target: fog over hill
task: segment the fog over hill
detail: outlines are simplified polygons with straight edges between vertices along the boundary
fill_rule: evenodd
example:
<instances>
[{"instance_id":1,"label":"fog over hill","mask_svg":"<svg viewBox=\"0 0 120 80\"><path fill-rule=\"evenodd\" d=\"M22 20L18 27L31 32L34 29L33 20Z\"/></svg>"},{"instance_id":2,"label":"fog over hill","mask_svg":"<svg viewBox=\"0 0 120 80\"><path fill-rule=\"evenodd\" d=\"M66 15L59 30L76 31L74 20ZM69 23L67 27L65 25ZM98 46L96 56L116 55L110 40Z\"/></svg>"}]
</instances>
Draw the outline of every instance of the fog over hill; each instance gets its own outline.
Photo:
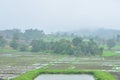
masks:
<instances>
[{"instance_id":1,"label":"fog over hill","mask_svg":"<svg viewBox=\"0 0 120 80\"><path fill-rule=\"evenodd\" d=\"M10 29L17 28L23 30L32 28L36 29L35 28L42 30L43 30L47 33L61 31L65 31L78 30L84 28L90 29L93 28L110 28L119 29L120 23L120 1L118 0L0 0L0 29Z\"/></svg>"},{"instance_id":2,"label":"fog over hill","mask_svg":"<svg viewBox=\"0 0 120 80\"><path fill-rule=\"evenodd\" d=\"M98 29L85 29L75 30L68 33L74 33L74 35L80 36L93 37L106 38L114 38L118 35L120 35L120 30L114 29L107 29L102 28Z\"/></svg>"},{"instance_id":3,"label":"fog over hill","mask_svg":"<svg viewBox=\"0 0 120 80\"><path fill-rule=\"evenodd\" d=\"M50 35L63 36L74 36L87 37L91 37L95 38L95 37L107 39L110 38L115 38L120 35L120 30L114 29L107 29L102 28L98 29L81 29L69 31L59 31L51 33L45 33L45 31L44 30L34 29L27 29L24 31L19 30L21 29L14 29L0 30L0 35L5 36L3 37L9 38L13 36L14 34L18 34L20 36L25 36L30 37L31 36L32 38L32 35L37 38L38 36L38 38L44 35L44 36L50 34Z\"/></svg>"}]
</instances>

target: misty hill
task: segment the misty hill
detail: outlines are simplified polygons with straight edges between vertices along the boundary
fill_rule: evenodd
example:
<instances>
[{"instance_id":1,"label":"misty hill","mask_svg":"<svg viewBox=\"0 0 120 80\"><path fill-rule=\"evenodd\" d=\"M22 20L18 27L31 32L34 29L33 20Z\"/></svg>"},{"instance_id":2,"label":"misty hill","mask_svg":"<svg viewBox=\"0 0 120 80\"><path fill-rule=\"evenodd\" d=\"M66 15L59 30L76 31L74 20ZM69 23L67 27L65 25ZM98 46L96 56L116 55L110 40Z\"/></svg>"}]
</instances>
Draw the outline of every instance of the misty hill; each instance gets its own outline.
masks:
<instances>
[{"instance_id":1,"label":"misty hill","mask_svg":"<svg viewBox=\"0 0 120 80\"><path fill-rule=\"evenodd\" d=\"M78 30L70 32L71 33L73 33L78 36L87 37L94 37L107 39L110 38L116 38L119 34L120 36L120 30L110 29L98 29L92 30L84 29L82 30Z\"/></svg>"},{"instance_id":2,"label":"misty hill","mask_svg":"<svg viewBox=\"0 0 120 80\"><path fill-rule=\"evenodd\" d=\"M10 30L2 30L0 31L0 35L4 37L6 39L11 39L15 34L19 36L20 40L21 39L29 40L28 39L30 40L35 39L40 39L45 36L49 36L47 35L51 36L64 37L72 36L70 37L78 36L83 37L94 38L106 39L115 38L119 36L120 36L120 30L110 29L93 29L95 30L91 29L91 30L86 29L76 30L68 32L59 32L48 34L44 34L46 33L42 30L34 29L28 29L23 32L20 31L22 30L16 29L12 29Z\"/></svg>"},{"instance_id":3,"label":"misty hill","mask_svg":"<svg viewBox=\"0 0 120 80\"><path fill-rule=\"evenodd\" d=\"M4 37L6 39L10 39L15 35L16 35L21 39L29 40L28 39L30 40L35 39L39 39L44 36L44 32L42 30L34 29L28 29L23 32L20 31L22 30L16 29L11 29L9 30L2 30L0 31L0 35Z\"/></svg>"}]
</instances>

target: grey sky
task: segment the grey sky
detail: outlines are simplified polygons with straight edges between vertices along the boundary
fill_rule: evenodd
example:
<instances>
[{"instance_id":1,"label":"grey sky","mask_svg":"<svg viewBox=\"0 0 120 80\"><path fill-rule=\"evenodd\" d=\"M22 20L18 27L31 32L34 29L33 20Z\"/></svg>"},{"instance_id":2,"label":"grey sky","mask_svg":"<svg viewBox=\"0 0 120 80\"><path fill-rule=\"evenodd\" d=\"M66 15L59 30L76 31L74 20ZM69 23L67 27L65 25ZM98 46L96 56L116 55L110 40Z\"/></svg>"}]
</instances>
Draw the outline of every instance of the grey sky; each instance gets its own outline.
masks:
<instances>
[{"instance_id":1,"label":"grey sky","mask_svg":"<svg viewBox=\"0 0 120 80\"><path fill-rule=\"evenodd\" d=\"M48 32L55 31L65 31L74 29L74 30L88 27L91 28L99 27L110 28L115 28L119 29L120 25L120 0L0 0L0 29L5 29L16 28L23 29L34 28L43 29Z\"/></svg>"}]
</instances>

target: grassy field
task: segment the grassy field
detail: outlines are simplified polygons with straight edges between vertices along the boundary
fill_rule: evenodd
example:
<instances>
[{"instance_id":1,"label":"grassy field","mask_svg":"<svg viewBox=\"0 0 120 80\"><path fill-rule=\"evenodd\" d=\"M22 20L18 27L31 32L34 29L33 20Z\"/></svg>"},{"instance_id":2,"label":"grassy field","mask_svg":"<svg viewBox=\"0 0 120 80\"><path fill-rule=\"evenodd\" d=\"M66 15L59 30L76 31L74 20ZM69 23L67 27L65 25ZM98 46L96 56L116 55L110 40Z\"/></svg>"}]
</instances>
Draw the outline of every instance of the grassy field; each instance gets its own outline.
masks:
<instances>
[{"instance_id":1,"label":"grassy field","mask_svg":"<svg viewBox=\"0 0 120 80\"><path fill-rule=\"evenodd\" d=\"M18 51L11 49L0 48L0 53L6 52L10 53L11 52L18 52Z\"/></svg>"},{"instance_id":2,"label":"grassy field","mask_svg":"<svg viewBox=\"0 0 120 80\"><path fill-rule=\"evenodd\" d=\"M120 51L116 51L112 50L114 51L104 51L102 55L104 57L120 57Z\"/></svg>"},{"instance_id":3,"label":"grassy field","mask_svg":"<svg viewBox=\"0 0 120 80\"><path fill-rule=\"evenodd\" d=\"M117 45L112 48L112 49L116 50L120 50L120 45Z\"/></svg>"},{"instance_id":4,"label":"grassy field","mask_svg":"<svg viewBox=\"0 0 120 80\"><path fill-rule=\"evenodd\" d=\"M119 55L118 54L114 52L108 51L104 51L102 55L102 56L106 57L113 56L117 55L115 56Z\"/></svg>"},{"instance_id":5,"label":"grassy field","mask_svg":"<svg viewBox=\"0 0 120 80\"><path fill-rule=\"evenodd\" d=\"M120 45L116 45L112 47L111 50L120 50ZM109 50L108 46L106 45L101 45L99 46L104 48L104 50Z\"/></svg>"}]
</instances>

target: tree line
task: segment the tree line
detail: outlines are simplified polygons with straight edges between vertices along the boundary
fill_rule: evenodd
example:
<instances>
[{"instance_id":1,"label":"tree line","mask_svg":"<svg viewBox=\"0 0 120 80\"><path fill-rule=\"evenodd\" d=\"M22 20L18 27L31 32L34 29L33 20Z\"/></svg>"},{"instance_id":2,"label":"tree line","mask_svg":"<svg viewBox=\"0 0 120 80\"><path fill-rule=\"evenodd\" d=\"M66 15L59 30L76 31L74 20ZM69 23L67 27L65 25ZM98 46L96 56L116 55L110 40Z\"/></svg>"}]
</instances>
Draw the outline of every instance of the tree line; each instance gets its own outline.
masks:
<instances>
[{"instance_id":1,"label":"tree line","mask_svg":"<svg viewBox=\"0 0 120 80\"><path fill-rule=\"evenodd\" d=\"M43 30L31 29L26 30L23 32L17 29L12 29L14 30L8 30L0 31L0 48L5 48L6 46L15 50L24 51L38 52L43 51L59 54L63 54L76 55L101 55L103 52L103 48L99 46L102 45L107 45L107 46L109 50L117 44L120 44L119 42L120 40L118 35L117 39L100 39L99 36L94 38L90 37L85 37L75 36L74 34L70 35L69 35L66 33L60 34L62 33L52 34L45 34ZM72 39L68 39L68 36L72 37L70 38ZM51 37L51 41L47 40L45 39L50 39ZM53 40L57 38L59 39L55 40Z\"/></svg>"},{"instance_id":2,"label":"tree line","mask_svg":"<svg viewBox=\"0 0 120 80\"><path fill-rule=\"evenodd\" d=\"M29 44L26 44L20 40L17 34L15 34L11 40L10 39L9 44L6 45L8 45L13 49L21 51L25 51L38 52L47 52L59 54L63 54L76 55L101 55L103 52L103 48L100 48L98 44L97 46L97 43L91 39L87 40L84 39L80 37L76 37L71 40L61 39L57 41L46 41L43 39L36 39L32 40ZM0 47L4 47L6 44L7 43L8 43L1 35L0 38Z\"/></svg>"},{"instance_id":3,"label":"tree line","mask_svg":"<svg viewBox=\"0 0 120 80\"><path fill-rule=\"evenodd\" d=\"M79 37L76 37L72 39L72 41L64 39L58 40L60 41L52 42L46 42L43 40L33 40L30 45L32 46L31 50L32 52L47 51L58 54L62 54L77 55L102 55L103 51L103 48L100 48L92 39L90 40L85 40Z\"/></svg>"},{"instance_id":4,"label":"tree line","mask_svg":"<svg viewBox=\"0 0 120 80\"><path fill-rule=\"evenodd\" d=\"M28 29L22 32L21 30L17 29L12 29L10 30L6 30L0 31L0 35L2 36L6 39L11 39L16 35L20 38L18 39L27 40L30 39L28 40L38 39L42 38L45 34L43 30L33 29Z\"/></svg>"}]
</instances>

